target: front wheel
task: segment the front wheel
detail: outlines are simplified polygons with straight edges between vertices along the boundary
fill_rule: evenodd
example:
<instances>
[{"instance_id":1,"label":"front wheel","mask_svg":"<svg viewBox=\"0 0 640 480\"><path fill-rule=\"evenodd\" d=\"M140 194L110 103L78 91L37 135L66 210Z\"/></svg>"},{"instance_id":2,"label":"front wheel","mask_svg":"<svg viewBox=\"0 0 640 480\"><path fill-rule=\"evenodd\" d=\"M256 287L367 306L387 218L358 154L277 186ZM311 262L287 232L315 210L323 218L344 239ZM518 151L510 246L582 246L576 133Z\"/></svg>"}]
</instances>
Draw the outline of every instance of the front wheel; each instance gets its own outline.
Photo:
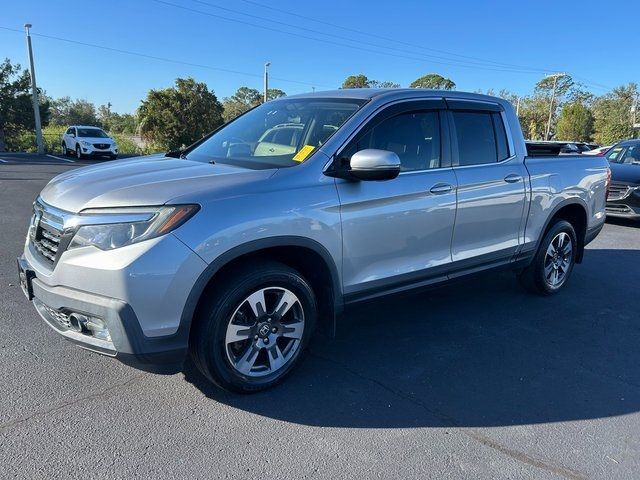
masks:
<instances>
[{"instance_id":1,"label":"front wheel","mask_svg":"<svg viewBox=\"0 0 640 480\"><path fill-rule=\"evenodd\" d=\"M61 146L61 152L63 156L67 156L68 154L68 149L66 148L66 144L63 142Z\"/></svg>"},{"instance_id":2,"label":"front wheel","mask_svg":"<svg viewBox=\"0 0 640 480\"><path fill-rule=\"evenodd\" d=\"M79 145L77 145L75 151L76 158L79 160L83 158L83 153L82 155L81 149Z\"/></svg>"},{"instance_id":3,"label":"front wheel","mask_svg":"<svg viewBox=\"0 0 640 480\"><path fill-rule=\"evenodd\" d=\"M520 275L521 282L528 290L545 295L551 295L561 290L567 282L574 267L578 245L575 230L571 224L564 220L557 220L547 231L532 262Z\"/></svg>"},{"instance_id":4,"label":"front wheel","mask_svg":"<svg viewBox=\"0 0 640 480\"><path fill-rule=\"evenodd\" d=\"M314 293L304 278L296 271L285 265L274 262L267 262L237 270L223 280L197 315L191 337L191 353L198 368L207 378L219 386L228 390L246 393L266 389L278 383L298 364L314 328L317 308Z\"/></svg>"}]
</instances>

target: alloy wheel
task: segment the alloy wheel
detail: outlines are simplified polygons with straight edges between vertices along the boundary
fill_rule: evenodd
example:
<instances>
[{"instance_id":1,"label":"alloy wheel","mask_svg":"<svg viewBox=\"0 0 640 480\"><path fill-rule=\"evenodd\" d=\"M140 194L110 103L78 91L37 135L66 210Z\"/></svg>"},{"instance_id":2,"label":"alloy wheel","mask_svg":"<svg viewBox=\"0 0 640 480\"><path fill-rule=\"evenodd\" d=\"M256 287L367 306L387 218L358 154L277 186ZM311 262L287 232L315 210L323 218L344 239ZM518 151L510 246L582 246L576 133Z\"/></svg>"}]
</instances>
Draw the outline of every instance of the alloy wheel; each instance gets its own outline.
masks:
<instances>
[{"instance_id":1,"label":"alloy wheel","mask_svg":"<svg viewBox=\"0 0 640 480\"><path fill-rule=\"evenodd\" d=\"M567 232L560 232L551 241L547 249L544 260L544 277L547 284L554 288L561 286L565 281L573 260L573 247L571 238Z\"/></svg>"},{"instance_id":2,"label":"alloy wheel","mask_svg":"<svg viewBox=\"0 0 640 480\"><path fill-rule=\"evenodd\" d=\"M241 374L250 377L261 377L278 372L286 366L300 348L305 325L304 312L301 302L293 292L283 287L273 286L255 291L245 298L236 309L228 322L225 339L225 352L230 365Z\"/></svg>"}]
</instances>

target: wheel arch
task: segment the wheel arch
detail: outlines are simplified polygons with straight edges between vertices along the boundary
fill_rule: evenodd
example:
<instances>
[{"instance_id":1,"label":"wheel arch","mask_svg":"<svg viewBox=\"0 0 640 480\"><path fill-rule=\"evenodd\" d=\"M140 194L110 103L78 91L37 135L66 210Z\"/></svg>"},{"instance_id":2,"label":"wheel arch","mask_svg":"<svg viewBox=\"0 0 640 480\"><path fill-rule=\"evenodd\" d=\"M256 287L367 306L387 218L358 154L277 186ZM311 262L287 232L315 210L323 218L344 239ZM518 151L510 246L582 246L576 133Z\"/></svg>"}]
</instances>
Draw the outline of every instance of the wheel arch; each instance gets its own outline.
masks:
<instances>
[{"instance_id":1,"label":"wheel arch","mask_svg":"<svg viewBox=\"0 0 640 480\"><path fill-rule=\"evenodd\" d=\"M565 200L557 205L549 216L542 230L536 246L536 252L539 248L542 240L555 220L560 219L565 220L572 224L576 233L578 243L578 247L576 255L576 263L581 263L583 259L588 220L587 215L588 209L586 204L581 198L573 198Z\"/></svg>"},{"instance_id":2,"label":"wheel arch","mask_svg":"<svg viewBox=\"0 0 640 480\"><path fill-rule=\"evenodd\" d=\"M309 282L317 297L319 313L319 327L330 335L334 335L336 318L341 312L343 308L342 290L337 267L332 257L325 247L314 240L303 237L289 236L280 236L248 242L230 249L210 263L197 280L188 297L182 315L179 329L188 338L193 321L200 306L206 298L206 294L214 287L216 279L222 278L225 274L238 265L262 259L275 260L299 271Z\"/></svg>"}]
</instances>

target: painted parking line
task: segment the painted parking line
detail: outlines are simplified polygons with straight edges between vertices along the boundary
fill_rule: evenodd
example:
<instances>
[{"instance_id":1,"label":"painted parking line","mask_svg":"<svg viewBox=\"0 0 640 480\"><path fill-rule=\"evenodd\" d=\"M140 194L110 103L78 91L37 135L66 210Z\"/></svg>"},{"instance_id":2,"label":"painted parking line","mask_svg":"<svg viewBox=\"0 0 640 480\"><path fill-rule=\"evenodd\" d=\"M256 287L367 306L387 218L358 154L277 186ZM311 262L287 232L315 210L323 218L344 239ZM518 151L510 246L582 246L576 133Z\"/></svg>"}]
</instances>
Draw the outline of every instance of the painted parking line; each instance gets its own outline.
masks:
<instances>
[{"instance_id":1,"label":"painted parking line","mask_svg":"<svg viewBox=\"0 0 640 480\"><path fill-rule=\"evenodd\" d=\"M48 154L47 155L48 157L63 161L73 163L75 163L75 161L70 159L60 157Z\"/></svg>"},{"instance_id":2,"label":"painted parking line","mask_svg":"<svg viewBox=\"0 0 640 480\"><path fill-rule=\"evenodd\" d=\"M7 160L0 158L0 162L3 163L9 163L8 160Z\"/></svg>"}]
</instances>

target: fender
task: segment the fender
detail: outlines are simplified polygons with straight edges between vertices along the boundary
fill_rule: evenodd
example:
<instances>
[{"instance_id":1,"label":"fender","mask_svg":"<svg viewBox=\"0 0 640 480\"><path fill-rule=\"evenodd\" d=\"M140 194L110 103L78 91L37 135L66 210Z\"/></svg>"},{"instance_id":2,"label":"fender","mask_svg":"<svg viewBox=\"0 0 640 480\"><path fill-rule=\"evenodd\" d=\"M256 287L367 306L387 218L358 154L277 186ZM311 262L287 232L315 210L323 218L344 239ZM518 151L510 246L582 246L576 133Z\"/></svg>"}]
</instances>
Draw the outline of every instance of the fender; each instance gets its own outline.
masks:
<instances>
[{"instance_id":1,"label":"fender","mask_svg":"<svg viewBox=\"0 0 640 480\"><path fill-rule=\"evenodd\" d=\"M578 197L574 197L564 200L554 207L544 224L541 234L537 240L533 251L535 256L539 248L545 234L552 220L558 212L561 209L570 205L579 205L585 211L585 217L587 217L588 208L585 201ZM576 257L576 263L581 263L583 255L585 240L584 236L583 238L578 238L578 251ZM588 228L588 218L586 218L585 235Z\"/></svg>"},{"instance_id":2,"label":"fender","mask_svg":"<svg viewBox=\"0 0 640 480\"><path fill-rule=\"evenodd\" d=\"M178 330L175 335L183 336L188 341L191 323L197 306L203 292L213 277L226 265L232 261L245 255L264 249L275 247L305 247L320 255L327 266L331 276L333 291L334 331L335 329L335 317L341 313L344 307L342 287L336 265L331 255L323 245L316 241L306 237L296 236L276 236L251 241L232 248L219 256L203 271L191 290L182 313Z\"/></svg>"}]
</instances>

